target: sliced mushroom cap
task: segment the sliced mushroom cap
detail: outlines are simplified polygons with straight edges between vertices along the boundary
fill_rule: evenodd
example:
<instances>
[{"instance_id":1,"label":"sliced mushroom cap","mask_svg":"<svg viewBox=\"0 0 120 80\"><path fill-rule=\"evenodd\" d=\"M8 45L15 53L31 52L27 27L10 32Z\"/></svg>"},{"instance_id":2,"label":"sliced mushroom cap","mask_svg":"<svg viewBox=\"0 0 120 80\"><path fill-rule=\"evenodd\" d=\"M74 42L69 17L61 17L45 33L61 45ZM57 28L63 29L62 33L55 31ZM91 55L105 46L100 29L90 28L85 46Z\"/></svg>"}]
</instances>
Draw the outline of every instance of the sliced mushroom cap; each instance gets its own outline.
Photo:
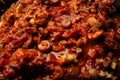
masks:
<instances>
[{"instance_id":1,"label":"sliced mushroom cap","mask_svg":"<svg viewBox=\"0 0 120 80\"><path fill-rule=\"evenodd\" d=\"M39 43L41 44L38 44L38 49L43 52L48 50L50 47L51 46L49 41L48 40L44 40Z\"/></svg>"}]
</instances>

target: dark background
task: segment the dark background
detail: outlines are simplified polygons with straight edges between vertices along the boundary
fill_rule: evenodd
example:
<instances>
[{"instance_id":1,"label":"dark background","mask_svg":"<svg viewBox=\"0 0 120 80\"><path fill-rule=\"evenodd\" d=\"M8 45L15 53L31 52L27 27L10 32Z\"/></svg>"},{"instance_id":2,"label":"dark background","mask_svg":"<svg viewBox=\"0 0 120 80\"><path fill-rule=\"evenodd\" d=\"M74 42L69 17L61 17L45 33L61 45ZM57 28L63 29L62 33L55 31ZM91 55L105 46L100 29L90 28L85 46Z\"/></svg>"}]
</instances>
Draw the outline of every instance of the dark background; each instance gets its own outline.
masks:
<instances>
[{"instance_id":1,"label":"dark background","mask_svg":"<svg viewBox=\"0 0 120 80\"><path fill-rule=\"evenodd\" d=\"M18 0L0 0L0 17L4 12L4 11L8 9L12 3L16 2Z\"/></svg>"},{"instance_id":2,"label":"dark background","mask_svg":"<svg viewBox=\"0 0 120 80\"><path fill-rule=\"evenodd\" d=\"M17 1L18 0L0 0L0 17L5 11L6 10L10 7L11 4ZM113 5L115 8L117 12L117 14L118 12L120 16L120 0L115 0L115 3L114 1Z\"/></svg>"}]
</instances>

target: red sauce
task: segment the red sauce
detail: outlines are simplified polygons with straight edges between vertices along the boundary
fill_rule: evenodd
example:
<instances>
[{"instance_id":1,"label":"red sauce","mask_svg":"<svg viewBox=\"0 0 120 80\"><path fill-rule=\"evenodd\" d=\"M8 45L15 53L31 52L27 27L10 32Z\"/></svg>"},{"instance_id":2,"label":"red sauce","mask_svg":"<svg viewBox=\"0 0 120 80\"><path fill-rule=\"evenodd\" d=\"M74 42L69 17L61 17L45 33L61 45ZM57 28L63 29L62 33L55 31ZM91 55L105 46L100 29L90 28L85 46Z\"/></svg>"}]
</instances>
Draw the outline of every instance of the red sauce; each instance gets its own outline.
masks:
<instances>
[{"instance_id":1,"label":"red sauce","mask_svg":"<svg viewBox=\"0 0 120 80\"><path fill-rule=\"evenodd\" d=\"M120 19L112 5L115 0L20 0L15 3L1 16L0 23L0 75L3 74L2 78L12 80L71 80L90 79L88 80L95 79L108 79L106 78L115 79L120 78L120 68L120 23Z\"/></svg>"}]
</instances>

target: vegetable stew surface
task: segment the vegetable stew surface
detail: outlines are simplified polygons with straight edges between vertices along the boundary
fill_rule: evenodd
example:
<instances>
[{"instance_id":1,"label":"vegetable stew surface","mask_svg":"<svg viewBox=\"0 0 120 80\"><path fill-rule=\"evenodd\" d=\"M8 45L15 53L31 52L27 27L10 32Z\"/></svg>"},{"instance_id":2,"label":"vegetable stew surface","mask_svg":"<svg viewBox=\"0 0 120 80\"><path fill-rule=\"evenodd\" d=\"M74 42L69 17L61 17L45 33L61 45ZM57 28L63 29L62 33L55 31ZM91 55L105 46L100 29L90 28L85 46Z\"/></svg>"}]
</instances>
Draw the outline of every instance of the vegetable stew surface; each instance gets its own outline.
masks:
<instances>
[{"instance_id":1,"label":"vegetable stew surface","mask_svg":"<svg viewBox=\"0 0 120 80\"><path fill-rule=\"evenodd\" d=\"M0 80L107 80L105 79L112 80L116 80L120 78L120 18L116 12L115 8L111 5L114 3L114 0L19 0L15 3L1 16L0 21Z\"/></svg>"}]
</instances>

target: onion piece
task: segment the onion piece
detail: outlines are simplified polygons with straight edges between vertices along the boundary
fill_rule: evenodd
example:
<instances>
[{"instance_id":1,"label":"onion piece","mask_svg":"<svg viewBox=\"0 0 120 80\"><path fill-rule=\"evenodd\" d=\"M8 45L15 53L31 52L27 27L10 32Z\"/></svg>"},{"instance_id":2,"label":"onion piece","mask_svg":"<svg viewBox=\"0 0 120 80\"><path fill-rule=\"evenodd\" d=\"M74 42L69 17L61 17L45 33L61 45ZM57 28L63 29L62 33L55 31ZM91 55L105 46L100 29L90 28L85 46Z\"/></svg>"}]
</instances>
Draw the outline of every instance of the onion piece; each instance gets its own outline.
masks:
<instances>
[{"instance_id":1,"label":"onion piece","mask_svg":"<svg viewBox=\"0 0 120 80\"><path fill-rule=\"evenodd\" d=\"M117 63L116 62L112 62L111 64L111 68L115 70L117 65Z\"/></svg>"}]
</instances>

